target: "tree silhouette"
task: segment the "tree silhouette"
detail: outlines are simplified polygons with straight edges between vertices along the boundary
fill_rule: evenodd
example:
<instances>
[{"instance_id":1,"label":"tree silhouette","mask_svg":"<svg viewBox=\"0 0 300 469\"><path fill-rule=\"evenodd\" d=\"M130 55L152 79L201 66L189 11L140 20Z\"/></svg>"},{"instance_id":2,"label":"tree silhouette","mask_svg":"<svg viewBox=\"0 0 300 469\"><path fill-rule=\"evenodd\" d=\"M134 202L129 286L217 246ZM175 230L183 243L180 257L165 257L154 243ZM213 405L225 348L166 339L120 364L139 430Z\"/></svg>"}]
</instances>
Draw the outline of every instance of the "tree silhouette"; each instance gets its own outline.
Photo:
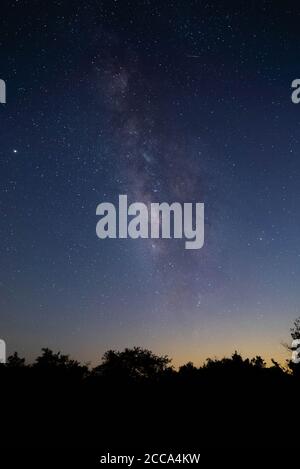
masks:
<instances>
[{"instance_id":1,"label":"tree silhouette","mask_svg":"<svg viewBox=\"0 0 300 469\"><path fill-rule=\"evenodd\" d=\"M102 376L114 378L137 380L146 379L153 379L163 373L167 368L171 361L167 356L158 356L149 350L139 347L135 347L131 349L127 348L122 352L111 350L107 351L103 356L101 365L93 369L93 372Z\"/></svg>"},{"instance_id":2,"label":"tree silhouette","mask_svg":"<svg viewBox=\"0 0 300 469\"><path fill-rule=\"evenodd\" d=\"M7 358L7 367L12 368L16 368L25 367L25 362L26 362L25 358L21 358L16 351L15 353L14 351L13 355L12 355Z\"/></svg>"},{"instance_id":3,"label":"tree silhouette","mask_svg":"<svg viewBox=\"0 0 300 469\"><path fill-rule=\"evenodd\" d=\"M87 374L88 370L87 366L81 364L77 360L70 359L69 355L65 355L60 352L54 353L51 349L47 348L42 348L42 355L38 356L35 362L32 366L33 370L39 373L49 377L51 379L60 377L66 379L80 379Z\"/></svg>"}]
</instances>

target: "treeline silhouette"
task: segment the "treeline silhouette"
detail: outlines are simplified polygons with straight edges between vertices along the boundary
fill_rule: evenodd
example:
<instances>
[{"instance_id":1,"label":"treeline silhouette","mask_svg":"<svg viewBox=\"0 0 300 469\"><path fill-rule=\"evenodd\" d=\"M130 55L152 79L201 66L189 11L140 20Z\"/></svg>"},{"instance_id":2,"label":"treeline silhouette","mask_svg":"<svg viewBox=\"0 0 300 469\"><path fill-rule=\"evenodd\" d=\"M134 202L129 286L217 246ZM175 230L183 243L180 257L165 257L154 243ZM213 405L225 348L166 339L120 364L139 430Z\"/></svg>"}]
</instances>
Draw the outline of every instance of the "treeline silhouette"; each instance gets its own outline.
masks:
<instances>
[{"instance_id":1,"label":"treeline silhouette","mask_svg":"<svg viewBox=\"0 0 300 469\"><path fill-rule=\"evenodd\" d=\"M138 347L122 351L109 350L105 353L100 364L92 368L82 364L66 355L45 348L31 365L16 353L8 357L7 363L0 366L2 424L6 430L2 444L7 447L82 448L88 447L125 448L197 448L210 447L215 448L290 446L299 442L298 434L300 385L300 365L287 361L284 367L273 360L269 367L261 356L243 359L236 351L230 358L208 359L200 368L189 362L175 371L168 356L159 356L148 350ZM290 330L293 338L300 336L300 321Z\"/></svg>"}]
</instances>

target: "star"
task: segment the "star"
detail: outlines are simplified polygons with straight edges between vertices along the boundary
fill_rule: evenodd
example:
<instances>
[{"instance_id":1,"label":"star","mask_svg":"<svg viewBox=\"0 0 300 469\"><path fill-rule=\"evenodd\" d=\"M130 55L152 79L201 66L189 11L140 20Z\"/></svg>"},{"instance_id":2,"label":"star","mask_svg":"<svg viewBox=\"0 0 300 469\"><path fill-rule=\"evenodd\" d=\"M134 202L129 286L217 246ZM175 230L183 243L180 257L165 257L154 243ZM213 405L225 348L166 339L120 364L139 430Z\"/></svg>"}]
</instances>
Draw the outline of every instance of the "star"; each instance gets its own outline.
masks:
<instances>
[{"instance_id":1,"label":"star","mask_svg":"<svg viewBox=\"0 0 300 469\"><path fill-rule=\"evenodd\" d=\"M16 154L18 153L18 150L17 149L13 149L13 153Z\"/></svg>"}]
</instances>

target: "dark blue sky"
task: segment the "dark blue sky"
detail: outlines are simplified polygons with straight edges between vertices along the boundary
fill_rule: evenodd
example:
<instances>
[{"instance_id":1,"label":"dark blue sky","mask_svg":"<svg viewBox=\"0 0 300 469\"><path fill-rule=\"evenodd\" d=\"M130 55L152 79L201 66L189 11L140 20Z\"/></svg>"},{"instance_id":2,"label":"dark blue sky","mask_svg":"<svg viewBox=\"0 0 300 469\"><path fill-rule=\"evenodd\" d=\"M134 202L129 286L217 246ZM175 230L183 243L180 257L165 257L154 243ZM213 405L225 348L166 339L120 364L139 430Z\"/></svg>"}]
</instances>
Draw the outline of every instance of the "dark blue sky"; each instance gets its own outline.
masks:
<instances>
[{"instance_id":1,"label":"dark blue sky","mask_svg":"<svg viewBox=\"0 0 300 469\"><path fill-rule=\"evenodd\" d=\"M278 6L272 2L132 1L33 1L2 1L0 25L0 76L7 84L7 104L0 107L0 211L0 291L1 337L6 340L9 353L15 350L31 358L43 346L59 349L80 359L96 361L106 349L140 345L172 356L177 364L189 360L198 363L208 356L228 354L237 349L246 355L260 354L282 360L286 354L279 342L288 339L290 323L299 313L299 285L300 263L299 230L300 175L299 148L300 107L291 102L291 81L300 77L300 56L299 13L295 2L285 2ZM186 251L181 240L99 240L96 236L96 206L103 201L116 202L119 194L128 194L129 202L205 202L205 245L200 251Z\"/></svg>"}]
</instances>

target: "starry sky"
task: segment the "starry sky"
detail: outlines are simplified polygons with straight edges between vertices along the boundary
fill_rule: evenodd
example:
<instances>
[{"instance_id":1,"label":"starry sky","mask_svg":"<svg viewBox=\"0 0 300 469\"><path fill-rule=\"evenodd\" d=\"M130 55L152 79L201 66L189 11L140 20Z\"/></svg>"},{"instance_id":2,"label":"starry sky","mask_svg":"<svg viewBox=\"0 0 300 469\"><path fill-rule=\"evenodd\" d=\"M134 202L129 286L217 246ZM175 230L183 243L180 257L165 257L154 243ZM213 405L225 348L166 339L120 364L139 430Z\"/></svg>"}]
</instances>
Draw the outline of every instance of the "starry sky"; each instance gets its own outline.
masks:
<instances>
[{"instance_id":1,"label":"starry sky","mask_svg":"<svg viewBox=\"0 0 300 469\"><path fill-rule=\"evenodd\" d=\"M260 355L282 360L288 357L280 342L289 340L289 326L300 310L299 277L300 273L299 216L300 190L299 128L300 107L291 102L291 81L300 77L299 13L295 2L245 1L239 2L127 0L113 1L4 0L1 4L0 31L0 77L7 85L7 103L0 106L0 234L0 336L7 341L8 354L16 350L31 360L45 346L68 353L79 360L97 363L106 349L139 345L173 357L175 366L190 360L199 365L206 357L230 355L235 349L247 356ZM205 202L205 246L199 250L184 250L184 240L118 239L99 240L96 235L96 206L102 202L117 202L119 194L127 194L130 202Z\"/></svg>"}]
</instances>

